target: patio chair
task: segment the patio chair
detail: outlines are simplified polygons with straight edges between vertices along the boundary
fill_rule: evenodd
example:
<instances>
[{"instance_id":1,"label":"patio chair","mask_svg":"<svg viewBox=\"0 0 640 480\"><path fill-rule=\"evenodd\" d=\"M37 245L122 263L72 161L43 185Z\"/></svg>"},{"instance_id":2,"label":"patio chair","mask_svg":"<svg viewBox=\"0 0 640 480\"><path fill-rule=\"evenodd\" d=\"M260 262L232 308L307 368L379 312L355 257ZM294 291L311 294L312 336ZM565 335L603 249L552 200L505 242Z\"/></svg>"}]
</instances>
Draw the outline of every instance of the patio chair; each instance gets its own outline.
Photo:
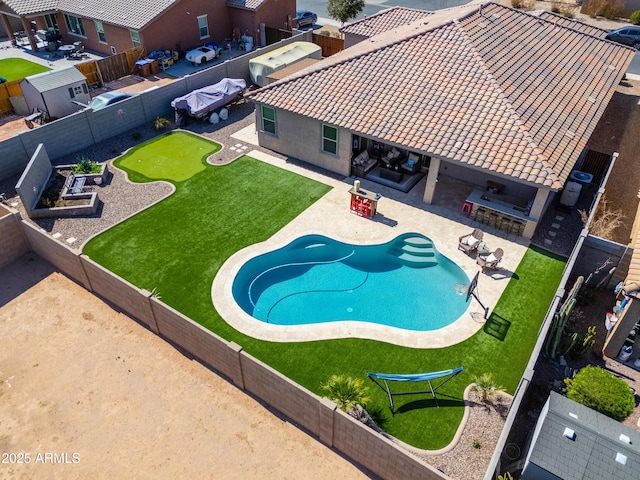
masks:
<instances>
[{"instance_id":1,"label":"patio chair","mask_svg":"<svg viewBox=\"0 0 640 480\"><path fill-rule=\"evenodd\" d=\"M469 255L476 250L482 241L484 235L482 229L476 228L469 234L459 237L459 242L458 249L464 252Z\"/></svg>"},{"instance_id":2,"label":"patio chair","mask_svg":"<svg viewBox=\"0 0 640 480\"><path fill-rule=\"evenodd\" d=\"M494 252L489 253L489 252L482 254L478 254L477 259L477 264L481 266L483 273L488 269L493 270L498 270L499 266L498 265L503 257L504 253L501 248L497 248Z\"/></svg>"}]
</instances>

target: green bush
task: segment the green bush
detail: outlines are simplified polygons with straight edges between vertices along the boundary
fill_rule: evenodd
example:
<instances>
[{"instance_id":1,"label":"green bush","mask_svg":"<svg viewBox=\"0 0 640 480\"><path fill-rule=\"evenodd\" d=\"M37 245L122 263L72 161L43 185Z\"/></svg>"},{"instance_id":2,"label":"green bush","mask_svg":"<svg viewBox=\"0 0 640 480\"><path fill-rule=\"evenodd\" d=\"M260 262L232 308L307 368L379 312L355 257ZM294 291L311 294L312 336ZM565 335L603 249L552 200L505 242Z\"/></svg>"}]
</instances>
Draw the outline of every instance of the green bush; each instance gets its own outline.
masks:
<instances>
[{"instance_id":1,"label":"green bush","mask_svg":"<svg viewBox=\"0 0 640 480\"><path fill-rule=\"evenodd\" d=\"M635 399L630 387L621 379L599 367L587 366L580 370L573 379L567 378L565 382L567 386L567 397L616 420L621 421L628 417L635 407Z\"/></svg>"},{"instance_id":2,"label":"green bush","mask_svg":"<svg viewBox=\"0 0 640 480\"><path fill-rule=\"evenodd\" d=\"M630 16L630 23L634 25L640 25L640 11L634 11Z\"/></svg>"},{"instance_id":3,"label":"green bush","mask_svg":"<svg viewBox=\"0 0 640 480\"><path fill-rule=\"evenodd\" d=\"M76 159L77 163L72 167L72 171L77 174L84 174L99 173L102 167L95 162L89 159L83 157Z\"/></svg>"}]
</instances>

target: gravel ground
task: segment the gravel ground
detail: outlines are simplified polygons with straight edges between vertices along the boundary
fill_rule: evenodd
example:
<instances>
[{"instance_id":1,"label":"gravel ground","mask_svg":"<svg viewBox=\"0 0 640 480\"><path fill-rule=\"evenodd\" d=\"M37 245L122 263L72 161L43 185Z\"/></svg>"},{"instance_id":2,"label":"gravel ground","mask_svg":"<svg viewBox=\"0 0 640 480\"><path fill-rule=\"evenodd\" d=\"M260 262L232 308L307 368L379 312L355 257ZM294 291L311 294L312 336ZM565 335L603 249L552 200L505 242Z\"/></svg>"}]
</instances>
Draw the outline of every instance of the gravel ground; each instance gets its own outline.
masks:
<instances>
[{"instance_id":1,"label":"gravel ground","mask_svg":"<svg viewBox=\"0 0 640 480\"><path fill-rule=\"evenodd\" d=\"M174 187L166 182L156 182L144 184L133 183L128 181L124 172L113 166L113 160L131 148L158 135L157 131L150 125L134 130L141 135L136 141L132 137L134 132L113 138L92 147L71 154L68 158L58 160L58 164L74 163L77 157L83 156L100 163L107 163L110 172L106 181L102 186L87 186L86 191L97 191L101 205L95 215L85 217L29 219L23 206L15 190L15 186L19 179L19 175L14 176L0 181L0 191L6 194L8 204L17 209L23 218L53 235L59 234L59 239L78 249L89 239L119 222L156 203L172 193ZM247 102L241 101L230 108L229 118L226 122L215 125L202 121L193 121L185 126L185 130L200 134L223 145L223 149L215 154L211 162L215 164L228 163L238 156L237 152L227 148L232 140L229 135L254 122L253 106ZM255 149L260 147L251 146Z\"/></svg>"}]
</instances>

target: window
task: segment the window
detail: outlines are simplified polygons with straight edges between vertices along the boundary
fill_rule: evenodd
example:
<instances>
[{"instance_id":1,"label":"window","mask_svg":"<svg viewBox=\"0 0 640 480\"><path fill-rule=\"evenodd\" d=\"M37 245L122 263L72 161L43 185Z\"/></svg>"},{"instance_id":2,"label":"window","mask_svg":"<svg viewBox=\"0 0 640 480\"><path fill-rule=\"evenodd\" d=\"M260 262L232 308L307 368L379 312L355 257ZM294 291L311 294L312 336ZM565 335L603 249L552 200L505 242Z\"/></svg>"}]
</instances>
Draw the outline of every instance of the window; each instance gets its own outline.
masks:
<instances>
[{"instance_id":1,"label":"window","mask_svg":"<svg viewBox=\"0 0 640 480\"><path fill-rule=\"evenodd\" d=\"M66 14L64 15L68 31L76 35L85 36L85 32L83 26L81 18L71 15Z\"/></svg>"},{"instance_id":2,"label":"window","mask_svg":"<svg viewBox=\"0 0 640 480\"><path fill-rule=\"evenodd\" d=\"M102 22L98 21L94 21L99 40L102 43L106 43L106 36L104 30L104 28Z\"/></svg>"},{"instance_id":3,"label":"window","mask_svg":"<svg viewBox=\"0 0 640 480\"><path fill-rule=\"evenodd\" d=\"M337 128L322 124L322 136L323 134L322 142L322 151L333 154L337 154L337 139L338 133Z\"/></svg>"},{"instance_id":4,"label":"window","mask_svg":"<svg viewBox=\"0 0 640 480\"><path fill-rule=\"evenodd\" d=\"M262 105L261 109L262 115L262 123L263 131L276 135L275 111L273 108Z\"/></svg>"},{"instance_id":5,"label":"window","mask_svg":"<svg viewBox=\"0 0 640 480\"><path fill-rule=\"evenodd\" d=\"M130 30L130 33L132 41L133 47L137 47L141 46L140 36L138 31L132 30Z\"/></svg>"},{"instance_id":6,"label":"window","mask_svg":"<svg viewBox=\"0 0 640 480\"><path fill-rule=\"evenodd\" d=\"M55 14L46 14L44 16L48 31L54 33L59 33L59 28L57 22L57 20Z\"/></svg>"},{"instance_id":7,"label":"window","mask_svg":"<svg viewBox=\"0 0 640 480\"><path fill-rule=\"evenodd\" d=\"M200 35L200 39L206 38L209 37L209 33L207 15L197 16Z\"/></svg>"}]
</instances>

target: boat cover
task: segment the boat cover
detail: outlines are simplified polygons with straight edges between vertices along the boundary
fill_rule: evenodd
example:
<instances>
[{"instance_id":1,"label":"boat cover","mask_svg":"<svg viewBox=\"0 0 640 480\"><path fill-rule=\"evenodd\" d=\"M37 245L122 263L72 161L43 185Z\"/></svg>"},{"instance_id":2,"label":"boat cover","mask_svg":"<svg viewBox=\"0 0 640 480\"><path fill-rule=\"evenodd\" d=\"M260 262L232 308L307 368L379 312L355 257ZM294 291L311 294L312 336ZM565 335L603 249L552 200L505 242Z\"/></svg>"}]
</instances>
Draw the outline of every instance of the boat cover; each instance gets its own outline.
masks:
<instances>
[{"instance_id":1,"label":"boat cover","mask_svg":"<svg viewBox=\"0 0 640 480\"><path fill-rule=\"evenodd\" d=\"M171 102L171 106L176 109L186 110L189 115L194 116L202 116L216 109L225 105L235 99L246 87L246 83L244 79L236 79L224 78L218 83L195 90L183 96L176 98Z\"/></svg>"}]
</instances>

